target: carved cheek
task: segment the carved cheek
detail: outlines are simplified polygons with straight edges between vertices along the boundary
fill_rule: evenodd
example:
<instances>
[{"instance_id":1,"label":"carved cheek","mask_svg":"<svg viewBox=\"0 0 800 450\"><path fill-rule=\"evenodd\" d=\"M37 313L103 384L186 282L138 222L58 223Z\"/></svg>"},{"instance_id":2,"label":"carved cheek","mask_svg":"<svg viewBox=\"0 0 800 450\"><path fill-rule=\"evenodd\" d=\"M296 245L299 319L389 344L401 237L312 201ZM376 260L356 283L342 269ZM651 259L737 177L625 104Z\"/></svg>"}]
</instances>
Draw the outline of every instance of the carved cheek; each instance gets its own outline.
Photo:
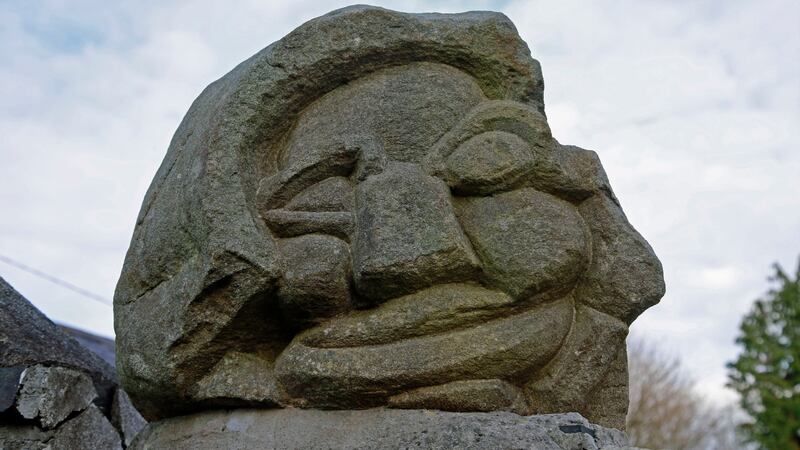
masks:
<instances>
[{"instance_id":1,"label":"carved cheek","mask_svg":"<svg viewBox=\"0 0 800 450\"><path fill-rule=\"evenodd\" d=\"M463 227L483 265L486 284L499 288L518 299L525 299L542 294L561 295L571 289L588 264L590 236L583 220L573 205L551 195L529 188L509 192L489 197L470 197L457 199L456 209Z\"/></svg>"},{"instance_id":2,"label":"carved cheek","mask_svg":"<svg viewBox=\"0 0 800 450\"><path fill-rule=\"evenodd\" d=\"M350 287L351 269L349 248L345 242L333 236L318 234L308 234L302 236L279 240L279 247L281 251L284 273L279 285L278 295L284 312L295 320L295 326L318 322L332 316L352 309Z\"/></svg>"}]
</instances>

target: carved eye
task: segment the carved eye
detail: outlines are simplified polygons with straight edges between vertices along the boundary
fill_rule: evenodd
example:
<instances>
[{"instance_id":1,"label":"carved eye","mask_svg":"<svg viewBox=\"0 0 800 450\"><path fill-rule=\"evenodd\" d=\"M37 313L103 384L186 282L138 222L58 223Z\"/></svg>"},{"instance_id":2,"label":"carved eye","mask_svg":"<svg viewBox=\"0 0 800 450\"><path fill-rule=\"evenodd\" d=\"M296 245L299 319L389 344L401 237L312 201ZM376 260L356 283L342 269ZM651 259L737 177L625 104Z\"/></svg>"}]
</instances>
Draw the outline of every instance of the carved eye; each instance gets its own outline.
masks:
<instances>
[{"instance_id":1,"label":"carved eye","mask_svg":"<svg viewBox=\"0 0 800 450\"><path fill-rule=\"evenodd\" d=\"M486 195L519 187L527 182L523 179L534 170L534 166L540 164L554 141L544 116L532 106L506 100L492 100L481 103L468 113L461 122L443 136L425 157L423 164L429 174L443 178L457 195Z\"/></svg>"},{"instance_id":2,"label":"carved eye","mask_svg":"<svg viewBox=\"0 0 800 450\"><path fill-rule=\"evenodd\" d=\"M284 208L265 211L262 215L266 223L275 234L281 237L290 237L314 233L329 234L349 242L349 238L354 229L353 210L353 189L349 180L343 177L331 177L307 188L288 202Z\"/></svg>"},{"instance_id":3,"label":"carved eye","mask_svg":"<svg viewBox=\"0 0 800 450\"><path fill-rule=\"evenodd\" d=\"M263 178L260 182L256 197L261 216L275 235L284 238L316 233L332 235L348 242L354 229L353 208L353 188L351 182L346 177L352 173L360 156L369 152L368 145L371 141L365 140L359 137L343 141L333 141L315 151L288 159L287 167L276 173Z\"/></svg>"},{"instance_id":4,"label":"carved eye","mask_svg":"<svg viewBox=\"0 0 800 450\"><path fill-rule=\"evenodd\" d=\"M519 178L532 170L535 160L534 155L528 143L515 134L503 131L489 131L474 136L457 147L446 159L444 176L455 193L460 194L488 194L505 189L515 184Z\"/></svg>"},{"instance_id":5,"label":"carved eye","mask_svg":"<svg viewBox=\"0 0 800 450\"><path fill-rule=\"evenodd\" d=\"M321 212L325 211L336 212L349 212L353 211L354 201L353 187L348 179L343 177L331 177L311 186L300 193L291 200L284 208L288 210L299 211L314 211Z\"/></svg>"}]
</instances>

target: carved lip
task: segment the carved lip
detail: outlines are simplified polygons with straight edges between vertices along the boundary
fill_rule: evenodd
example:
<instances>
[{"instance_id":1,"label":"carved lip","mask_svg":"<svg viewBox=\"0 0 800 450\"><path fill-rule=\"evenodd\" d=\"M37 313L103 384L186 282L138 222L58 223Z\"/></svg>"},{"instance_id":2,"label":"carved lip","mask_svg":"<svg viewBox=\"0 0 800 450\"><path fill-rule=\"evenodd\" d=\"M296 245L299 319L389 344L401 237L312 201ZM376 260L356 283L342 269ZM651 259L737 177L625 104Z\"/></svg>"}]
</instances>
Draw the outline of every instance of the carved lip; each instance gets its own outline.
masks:
<instances>
[{"instance_id":1,"label":"carved lip","mask_svg":"<svg viewBox=\"0 0 800 450\"><path fill-rule=\"evenodd\" d=\"M520 307L514 299L502 292L490 290L478 285L459 283L438 285L410 294L395 298L368 310L354 311L344 316L335 318L305 332L296 339L310 347L331 348L351 347L386 344L401 340L450 331L510 314Z\"/></svg>"},{"instance_id":2,"label":"carved lip","mask_svg":"<svg viewBox=\"0 0 800 450\"><path fill-rule=\"evenodd\" d=\"M323 405L337 406L345 392L361 394L365 401L415 387L458 380L493 378L511 380L543 366L554 357L572 326L574 315L574 303L569 295L555 301L521 308L509 296L474 285L453 284L438 286L392 300L372 310L360 312L334 319L297 336L276 361L276 375L291 396L316 401Z\"/></svg>"}]
</instances>

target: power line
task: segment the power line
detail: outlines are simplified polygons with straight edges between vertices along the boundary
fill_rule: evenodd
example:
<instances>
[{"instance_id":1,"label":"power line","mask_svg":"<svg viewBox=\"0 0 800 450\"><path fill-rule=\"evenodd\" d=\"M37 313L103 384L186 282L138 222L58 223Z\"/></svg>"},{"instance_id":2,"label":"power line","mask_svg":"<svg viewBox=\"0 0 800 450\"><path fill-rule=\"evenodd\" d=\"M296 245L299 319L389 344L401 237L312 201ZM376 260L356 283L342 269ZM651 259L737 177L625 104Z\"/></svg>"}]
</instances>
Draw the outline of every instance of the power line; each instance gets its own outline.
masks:
<instances>
[{"instance_id":1,"label":"power line","mask_svg":"<svg viewBox=\"0 0 800 450\"><path fill-rule=\"evenodd\" d=\"M92 300L109 306L113 305L112 301L100 295L87 290L49 274L26 265L12 258L2 254L0 254L0 261L26 272L46 280L61 287L72 291Z\"/></svg>"}]
</instances>

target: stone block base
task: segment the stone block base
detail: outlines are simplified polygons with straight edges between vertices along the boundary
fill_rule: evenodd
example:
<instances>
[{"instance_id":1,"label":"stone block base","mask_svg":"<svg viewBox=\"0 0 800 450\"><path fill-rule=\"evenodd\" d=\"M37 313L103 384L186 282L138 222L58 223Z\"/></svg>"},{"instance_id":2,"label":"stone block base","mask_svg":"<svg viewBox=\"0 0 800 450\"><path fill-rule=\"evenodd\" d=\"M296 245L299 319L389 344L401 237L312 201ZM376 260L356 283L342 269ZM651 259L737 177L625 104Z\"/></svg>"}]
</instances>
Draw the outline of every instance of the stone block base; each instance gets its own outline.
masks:
<instances>
[{"instance_id":1,"label":"stone block base","mask_svg":"<svg viewBox=\"0 0 800 450\"><path fill-rule=\"evenodd\" d=\"M459 413L425 410L378 409L343 411L330 411L291 409L257 410L251 408L225 411L212 411L155 422L139 435L132 446L136 449L403 449L529 449L549 450L578 449L610 449L628 448L628 439L622 431L592 424L577 413L525 416L505 412L483 413Z\"/></svg>"}]
</instances>

